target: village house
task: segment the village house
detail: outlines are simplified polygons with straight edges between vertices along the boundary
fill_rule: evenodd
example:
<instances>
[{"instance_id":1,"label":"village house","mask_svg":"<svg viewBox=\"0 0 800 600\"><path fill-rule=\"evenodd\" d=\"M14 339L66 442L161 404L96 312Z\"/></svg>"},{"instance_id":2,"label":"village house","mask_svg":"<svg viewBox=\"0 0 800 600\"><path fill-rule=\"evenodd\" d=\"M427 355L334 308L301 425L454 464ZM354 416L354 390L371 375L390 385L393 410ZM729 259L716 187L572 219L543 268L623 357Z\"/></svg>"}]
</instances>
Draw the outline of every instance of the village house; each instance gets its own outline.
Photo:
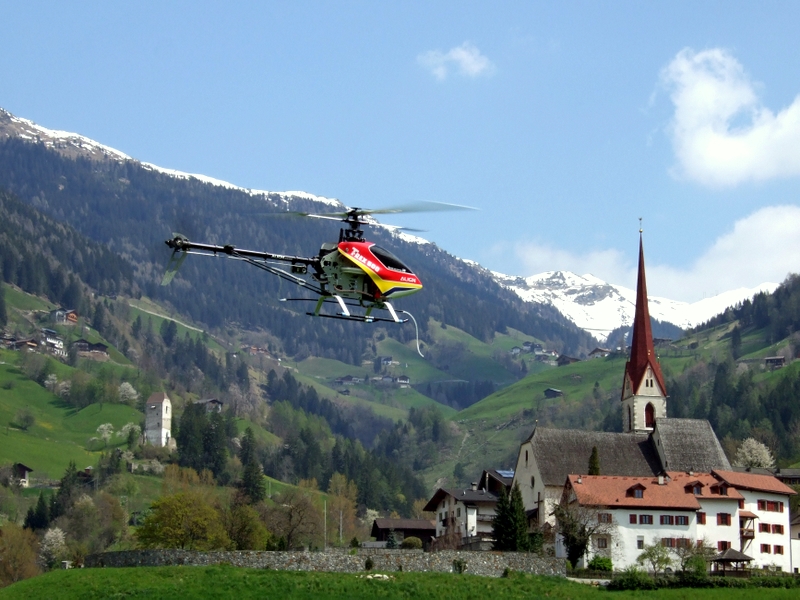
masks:
<instances>
[{"instance_id":1,"label":"village house","mask_svg":"<svg viewBox=\"0 0 800 600\"><path fill-rule=\"evenodd\" d=\"M558 367L564 366L578 362L580 362L580 359L562 354L562 355L558 356L556 363Z\"/></svg>"},{"instance_id":2,"label":"village house","mask_svg":"<svg viewBox=\"0 0 800 600\"><path fill-rule=\"evenodd\" d=\"M46 352L60 358L65 358L67 355L64 345L64 341L56 331L44 327L41 331L41 344Z\"/></svg>"},{"instance_id":3,"label":"village house","mask_svg":"<svg viewBox=\"0 0 800 600\"><path fill-rule=\"evenodd\" d=\"M371 536L375 538L377 547L385 547L390 532L394 532L395 539L398 545L407 537L418 537L422 542L424 547L427 547L436 534L436 524L434 520L422 519L384 518L378 518L373 521L371 532Z\"/></svg>"},{"instance_id":4,"label":"village house","mask_svg":"<svg viewBox=\"0 0 800 600\"><path fill-rule=\"evenodd\" d=\"M589 359L601 358L605 358L611 353L611 349L597 347L588 354Z\"/></svg>"},{"instance_id":5,"label":"village house","mask_svg":"<svg viewBox=\"0 0 800 600\"><path fill-rule=\"evenodd\" d=\"M508 496L511 490L514 474L514 470L505 470L492 469L488 470L484 470L477 485L477 489L487 491L498 497L504 489Z\"/></svg>"},{"instance_id":6,"label":"village house","mask_svg":"<svg viewBox=\"0 0 800 600\"><path fill-rule=\"evenodd\" d=\"M781 356L772 356L770 357L765 357L764 360L765 366L767 369L774 370L779 369L785 366L786 362L785 357Z\"/></svg>"},{"instance_id":7,"label":"village house","mask_svg":"<svg viewBox=\"0 0 800 600\"><path fill-rule=\"evenodd\" d=\"M484 489L478 489L477 484L473 484L472 488L463 490L439 488L422 510L436 513L436 537L438 541L446 537L454 539L456 546L460 548L487 549L491 546L493 522L498 497Z\"/></svg>"},{"instance_id":8,"label":"village house","mask_svg":"<svg viewBox=\"0 0 800 600\"><path fill-rule=\"evenodd\" d=\"M12 466L12 475L16 483L22 488L28 488L30 482L28 476L29 472L30 474L34 470L21 463L14 463Z\"/></svg>"},{"instance_id":9,"label":"village house","mask_svg":"<svg viewBox=\"0 0 800 600\"><path fill-rule=\"evenodd\" d=\"M720 553L732 548L751 558L751 567L790 571L788 497L795 492L770 476L737 473L730 471L715 471L711 473L667 472L656 477L630 477L569 475L563 489L563 499L574 511L584 511L580 516L600 525L582 562L584 566L595 555L609 556L618 570L633 565L645 546L658 543L671 549L707 544ZM557 547L557 555L566 555L564 547Z\"/></svg>"},{"instance_id":10,"label":"village house","mask_svg":"<svg viewBox=\"0 0 800 600\"><path fill-rule=\"evenodd\" d=\"M405 375L399 375L395 380L397 384L398 384L400 388L406 388L410 387L410 380L409 376Z\"/></svg>"},{"instance_id":11,"label":"village house","mask_svg":"<svg viewBox=\"0 0 800 600\"><path fill-rule=\"evenodd\" d=\"M564 396L561 390L554 388L548 388L544 390L544 394L545 398L551 399Z\"/></svg>"},{"instance_id":12,"label":"village house","mask_svg":"<svg viewBox=\"0 0 800 600\"><path fill-rule=\"evenodd\" d=\"M198 400L193 403L205 406L205 408L207 413L218 412L216 413L221 413L223 408L223 402L215 398L208 399L204 399Z\"/></svg>"}]
</instances>

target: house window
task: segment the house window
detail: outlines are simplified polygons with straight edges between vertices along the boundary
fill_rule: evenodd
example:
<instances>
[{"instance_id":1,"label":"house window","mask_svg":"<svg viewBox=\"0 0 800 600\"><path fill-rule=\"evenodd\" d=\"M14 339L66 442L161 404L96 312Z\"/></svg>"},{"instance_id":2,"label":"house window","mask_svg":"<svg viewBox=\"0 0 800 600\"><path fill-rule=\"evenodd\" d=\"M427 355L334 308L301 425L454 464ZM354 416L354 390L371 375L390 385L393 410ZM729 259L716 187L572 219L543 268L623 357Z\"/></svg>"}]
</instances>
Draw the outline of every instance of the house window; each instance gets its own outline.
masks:
<instances>
[{"instance_id":1,"label":"house window","mask_svg":"<svg viewBox=\"0 0 800 600\"><path fill-rule=\"evenodd\" d=\"M645 514L641 514L643 515L639 515L639 524L643 524L652 525L653 523L653 515Z\"/></svg>"},{"instance_id":2,"label":"house window","mask_svg":"<svg viewBox=\"0 0 800 600\"><path fill-rule=\"evenodd\" d=\"M760 548L761 552L761 553L765 553L767 554L771 553L771 548L769 544L761 544Z\"/></svg>"},{"instance_id":3,"label":"house window","mask_svg":"<svg viewBox=\"0 0 800 600\"><path fill-rule=\"evenodd\" d=\"M604 549L608 548L608 538L606 537L598 537L596 540L598 549Z\"/></svg>"},{"instance_id":4,"label":"house window","mask_svg":"<svg viewBox=\"0 0 800 600\"><path fill-rule=\"evenodd\" d=\"M730 548L731 546L731 542L727 541L718 541L717 545L719 550L717 551L722 552Z\"/></svg>"},{"instance_id":5,"label":"house window","mask_svg":"<svg viewBox=\"0 0 800 600\"><path fill-rule=\"evenodd\" d=\"M682 538L677 538L676 542L676 546L680 548L689 548L691 545L691 541L687 538Z\"/></svg>"},{"instance_id":6,"label":"house window","mask_svg":"<svg viewBox=\"0 0 800 600\"><path fill-rule=\"evenodd\" d=\"M598 513L598 521L601 523L611 523L612 521L612 515L609 513Z\"/></svg>"},{"instance_id":7,"label":"house window","mask_svg":"<svg viewBox=\"0 0 800 600\"><path fill-rule=\"evenodd\" d=\"M717 526L731 526L731 515L727 513L717 513Z\"/></svg>"},{"instance_id":8,"label":"house window","mask_svg":"<svg viewBox=\"0 0 800 600\"><path fill-rule=\"evenodd\" d=\"M676 545L676 539L674 538L662 538L661 542L664 547L670 548L674 548Z\"/></svg>"},{"instance_id":9,"label":"house window","mask_svg":"<svg viewBox=\"0 0 800 600\"><path fill-rule=\"evenodd\" d=\"M689 520L688 516L682 515L677 515L679 516L675 516L675 524L677 525L686 526L689 524Z\"/></svg>"},{"instance_id":10,"label":"house window","mask_svg":"<svg viewBox=\"0 0 800 600\"><path fill-rule=\"evenodd\" d=\"M694 495L702 495L702 486L700 485L696 485L693 487L693 491Z\"/></svg>"},{"instance_id":11,"label":"house window","mask_svg":"<svg viewBox=\"0 0 800 600\"><path fill-rule=\"evenodd\" d=\"M630 514L629 517L629 523L632 524L636 524L637 522L637 515L635 514Z\"/></svg>"},{"instance_id":12,"label":"house window","mask_svg":"<svg viewBox=\"0 0 800 600\"><path fill-rule=\"evenodd\" d=\"M784 554L784 550L782 545L776 545L774 546L773 547L773 553L777 555L778 554L782 555Z\"/></svg>"},{"instance_id":13,"label":"house window","mask_svg":"<svg viewBox=\"0 0 800 600\"><path fill-rule=\"evenodd\" d=\"M698 524L703 525L707 524L706 523L706 513L704 512L697 512L697 520Z\"/></svg>"},{"instance_id":14,"label":"house window","mask_svg":"<svg viewBox=\"0 0 800 600\"><path fill-rule=\"evenodd\" d=\"M637 539L637 549L641 550L644 549L644 537L642 536L638 536Z\"/></svg>"},{"instance_id":15,"label":"house window","mask_svg":"<svg viewBox=\"0 0 800 600\"><path fill-rule=\"evenodd\" d=\"M740 499L738 502L738 507L741 511L742 510L745 508L744 499Z\"/></svg>"},{"instance_id":16,"label":"house window","mask_svg":"<svg viewBox=\"0 0 800 600\"><path fill-rule=\"evenodd\" d=\"M461 516L461 508L459 508L461 507L457 508L457 514L456 516L460 518Z\"/></svg>"},{"instance_id":17,"label":"house window","mask_svg":"<svg viewBox=\"0 0 800 600\"><path fill-rule=\"evenodd\" d=\"M784 502L762 500L758 500L758 509L770 512L784 512Z\"/></svg>"},{"instance_id":18,"label":"house window","mask_svg":"<svg viewBox=\"0 0 800 600\"><path fill-rule=\"evenodd\" d=\"M633 497L636 498L643 498L643 489L639 488L633 490Z\"/></svg>"},{"instance_id":19,"label":"house window","mask_svg":"<svg viewBox=\"0 0 800 600\"><path fill-rule=\"evenodd\" d=\"M672 515L661 515L660 518L660 524L663 525L672 525L674 524L674 520Z\"/></svg>"},{"instance_id":20,"label":"house window","mask_svg":"<svg viewBox=\"0 0 800 600\"><path fill-rule=\"evenodd\" d=\"M770 524L764 523L760 523L759 526L759 532L762 533L770 533L771 529Z\"/></svg>"},{"instance_id":21,"label":"house window","mask_svg":"<svg viewBox=\"0 0 800 600\"><path fill-rule=\"evenodd\" d=\"M781 536L784 532L784 528L783 525L774 524L773 526L772 524L772 533L775 534L781 534Z\"/></svg>"}]
</instances>

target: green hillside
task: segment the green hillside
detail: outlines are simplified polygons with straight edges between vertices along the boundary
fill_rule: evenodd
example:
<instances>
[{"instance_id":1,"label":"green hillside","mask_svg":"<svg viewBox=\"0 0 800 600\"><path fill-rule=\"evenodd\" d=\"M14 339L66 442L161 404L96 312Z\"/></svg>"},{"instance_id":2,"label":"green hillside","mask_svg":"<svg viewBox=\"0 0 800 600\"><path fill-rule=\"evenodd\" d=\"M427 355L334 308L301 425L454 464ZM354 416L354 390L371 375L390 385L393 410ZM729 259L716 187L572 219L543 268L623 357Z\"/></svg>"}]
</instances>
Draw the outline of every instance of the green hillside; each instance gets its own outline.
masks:
<instances>
[{"instance_id":1,"label":"green hillside","mask_svg":"<svg viewBox=\"0 0 800 600\"><path fill-rule=\"evenodd\" d=\"M143 417L141 413L128 406L119 404L92 404L80 410L73 409L38 384L26 378L14 364L19 354L2 350L0 354L0 411L0 464L20 462L35 470L32 477L58 479L72 459L80 466L96 465L101 448L89 450L89 439L96 436L97 426L110 422L116 431L129 422L139 424ZM29 408L36 422L25 431L16 425L16 417L22 408ZM110 445L122 445L125 440L113 437Z\"/></svg>"}]
</instances>

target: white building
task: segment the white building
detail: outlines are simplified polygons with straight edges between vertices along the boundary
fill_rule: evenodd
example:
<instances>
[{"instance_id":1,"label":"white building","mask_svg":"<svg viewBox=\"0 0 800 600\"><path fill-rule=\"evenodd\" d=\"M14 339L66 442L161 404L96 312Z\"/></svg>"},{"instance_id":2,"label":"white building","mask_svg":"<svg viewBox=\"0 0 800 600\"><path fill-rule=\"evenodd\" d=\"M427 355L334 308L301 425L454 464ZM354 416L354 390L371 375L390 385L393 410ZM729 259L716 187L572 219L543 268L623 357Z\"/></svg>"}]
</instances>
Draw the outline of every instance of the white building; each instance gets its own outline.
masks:
<instances>
[{"instance_id":1,"label":"white building","mask_svg":"<svg viewBox=\"0 0 800 600\"><path fill-rule=\"evenodd\" d=\"M172 414L171 402L165 392L156 392L150 396L145 406L146 416L144 436L145 436L145 442L157 447L166 447L170 446L171 436L171 422Z\"/></svg>"},{"instance_id":2,"label":"white building","mask_svg":"<svg viewBox=\"0 0 800 600\"><path fill-rule=\"evenodd\" d=\"M447 490L439 487L423 510L436 513L436 538L440 539L446 536L455 536L458 547L476 542L492 540L493 521L498 497L484 489L479 489L474 485L471 489L459 490Z\"/></svg>"},{"instance_id":3,"label":"white building","mask_svg":"<svg viewBox=\"0 0 800 600\"><path fill-rule=\"evenodd\" d=\"M793 491L773 477L728 471L710 473L669 472L659 477L629 477L569 475L564 487L564 500L587 521L602 524L595 534L582 566L597 554L611 557L615 569L622 569L635 564L645 545L659 543L671 549L706 544L720 553L732 547L752 558L751 567L791 571L788 500ZM559 543L556 547L557 556L566 556L565 548ZM672 568L678 568L677 559Z\"/></svg>"}]
</instances>

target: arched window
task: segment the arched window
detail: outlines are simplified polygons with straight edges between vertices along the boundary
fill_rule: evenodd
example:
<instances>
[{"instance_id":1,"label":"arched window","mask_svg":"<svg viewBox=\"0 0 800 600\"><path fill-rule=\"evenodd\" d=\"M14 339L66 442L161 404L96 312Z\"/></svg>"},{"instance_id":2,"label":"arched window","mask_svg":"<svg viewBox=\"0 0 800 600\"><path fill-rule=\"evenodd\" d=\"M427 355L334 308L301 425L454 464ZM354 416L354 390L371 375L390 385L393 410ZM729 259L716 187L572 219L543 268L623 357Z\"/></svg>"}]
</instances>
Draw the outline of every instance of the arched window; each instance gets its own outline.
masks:
<instances>
[{"instance_id":1,"label":"arched window","mask_svg":"<svg viewBox=\"0 0 800 600\"><path fill-rule=\"evenodd\" d=\"M648 403L645 408L645 426L648 428L653 428L655 423L654 424L655 418L655 411L654 407L652 403Z\"/></svg>"}]
</instances>

